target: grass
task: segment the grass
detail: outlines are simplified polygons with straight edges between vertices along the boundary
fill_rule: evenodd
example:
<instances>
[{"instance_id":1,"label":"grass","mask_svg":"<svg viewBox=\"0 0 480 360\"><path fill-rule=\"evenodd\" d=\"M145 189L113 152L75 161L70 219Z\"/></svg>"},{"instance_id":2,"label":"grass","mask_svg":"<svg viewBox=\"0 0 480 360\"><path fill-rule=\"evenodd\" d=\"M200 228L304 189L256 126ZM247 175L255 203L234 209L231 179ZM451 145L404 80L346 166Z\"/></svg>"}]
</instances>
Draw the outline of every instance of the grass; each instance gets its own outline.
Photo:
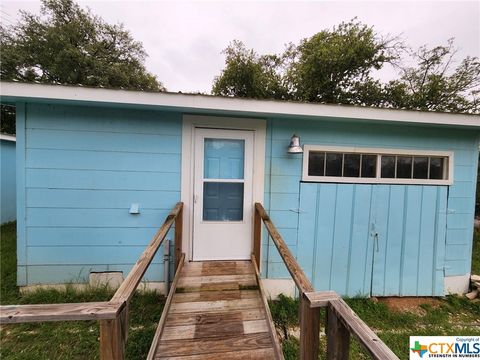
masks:
<instances>
[{"instance_id":1,"label":"grass","mask_svg":"<svg viewBox=\"0 0 480 360\"><path fill-rule=\"evenodd\" d=\"M13 360L28 359L99 359L99 323L92 321L73 321L67 322L43 323L8 325L0 327L0 358ZM81 291L77 290L72 286L67 286L65 290L43 289L23 294L19 292L16 286L16 245L15 222L1 226L0 235L0 304L29 304L104 301L109 300L113 294L113 290L106 287L91 287ZM164 305L164 298L152 291L146 291L134 295L129 308L129 334L126 349L126 359L137 359L146 358L159 319Z\"/></svg>"},{"instance_id":2,"label":"grass","mask_svg":"<svg viewBox=\"0 0 480 360\"><path fill-rule=\"evenodd\" d=\"M440 300L436 306L424 305L414 311L398 311L392 310L382 301L374 301L370 299L358 298L345 299L349 305L378 335L396 354L401 359L409 359L409 337L415 335L424 336L442 335L446 336L469 335L480 335L480 303L470 301L465 298L454 296L447 296L444 300ZM298 327L298 301L282 295L279 299L269 303L275 324L282 334L287 329ZM284 335L282 345L285 359L289 360L298 359L299 341L294 335ZM366 359L370 358L359 343L352 337L350 352L350 359ZM320 336L320 344L319 359L326 359L326 336ZM321 314L321 325L324 329L324 310Z\"/></svg>"},{"instance_id":3,"label":"grass","mask_svg":"<svg viewBox=\"0 0 480 360\"><path fill-rule=\"evenodd\" d=\"M380 337L401 359L407 359L409 336L414 335L480 335L480 303L449 295L436 306L424 304L415 312L390 310L384 303L362 298L345 299L352 308ZM3 326L0 329L0 359L99 359L98 349L99 327L97 322L60 322L50 323L24 324ZM65 290L39 290L26 294L21 294L16 287L16 245L15 222L1 226L0 257L0 304L22 304L103 301L110 299L114 292L107 287L89 288L84 291L75 290L72 286L67 286ZM155 331L165 300L153 292L145 292L134 296L130 305L130 327L126 350L126 359L136 359L145 358ZM287 360L298 358L299 343L297 338L289 334L289 330L298 326L298 301L281 295L277 301L270 301L270 307L275 324L284 336L283 347L284 355ZM476 230L474 236L472 267L472 273L480 274L480 231ZM357 341L352 338L350 350L352 359L367 359L368 357ZM320 341L320 360L325 358L326 340L324 335ZM322 310L321 320L325 316Z\"/></svg>"},{"instance_id":4,"label":"grass","mask_svg":"<svg viewBox=\"0 0 480 360\"><path fill-rule=\"evenodd\" d=\"M413 310L396 311L389 308L384 302L363 298L344 299L366 324L371 327L392 351L401 359L409 359L409 337L414 335L425 336L444 335L442 336L480 335L480 301L470 301L464 297L448 296L433 305L426 303ZM298 359L299 347L299 339L292 335L292 329L298 328L298 300L281 295L277 300L269 302L270 308L275 325L283 337L282 345L285 359L290 360ZM475 230L473 243L472 266L472 273L480 274L480 230ZM360 344L352 336L351 340L350 353L350 359L370 359ZM320 344L319 359L326 359L326 336L320 336ZM325 313L322 308L321 315L321 325L324 329L324 321Z\"/></svg>"}]
</instances>

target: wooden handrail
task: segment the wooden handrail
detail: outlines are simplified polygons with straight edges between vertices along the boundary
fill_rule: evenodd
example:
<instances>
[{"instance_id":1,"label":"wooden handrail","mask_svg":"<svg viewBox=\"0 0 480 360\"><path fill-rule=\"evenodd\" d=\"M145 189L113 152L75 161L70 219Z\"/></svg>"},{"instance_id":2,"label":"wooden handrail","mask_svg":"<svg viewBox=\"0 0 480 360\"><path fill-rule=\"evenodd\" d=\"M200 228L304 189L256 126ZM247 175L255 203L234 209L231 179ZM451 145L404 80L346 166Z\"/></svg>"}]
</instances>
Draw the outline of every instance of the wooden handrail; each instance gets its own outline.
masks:
<instances>
[{"instance_id":1,"label":"wooden handrail","mask_svg":"<svg viewBox=\"0 0 480 360\"><path fill-rule=\"evenodd\" d=\"M261 219L280 254L300 293L300 360L313 360L318 358L319 336L319 307L327 307L326 317L327 353L327 360L340 359L349 359L350 334L354 335L374 359L397 360L399 359L334 291L315 292L313 287L263 207L260 203L255 203L253 256L254 264L258 264L260 260Z\"/></svg>"},{"instance_id":2,"label":"wooden handrail","mask_svg":"<svg viewBox=\"0 0 480 360\"><path fill-rule=\"evenodd\" d=\"M261 203L255 203L256 215L260 216L282 258L297 287L301 293L315 291L310 281L304 273L291 252L263 207Z\"/></svg>"},{"instance_id":3,"label":"wooden handrail","mask_svg":"<svg viewBox=\"0 0 480 360\"><path fill-rule=\"evenodd\" d=\"M178 202L169 214L123 282L109 302L96 302L28 305L14 305L0 306L0 324L25 323L34 322L57 321L90 320L100 320L100 359L105 360L122 360L124 356L125 343L128 333L128 312L129 302L134 294L140 282L171 227L175 223L175 259L177 271L185 256L181 254L182 242L182 232L183 202Z\"/></svg>"},{"instance_id":4,"label":"wooden handrail","mask_svg":"<svg viewBox=\"0 0 480 360\"><path fill-rule=\"evenodd\" d=\"M166 218L163 224L154 236L126 278L113 296L110 302L129 302L148 267L153 259L160 246L163 242L167 234L174 222L178 214L182 211L183 203L179 201Z\"/></svg>"},{"instance_id":5,"label":"wooden handrail","mask_svg":"<svg viewBox=\"0 0 480 360\"><path fill-rule=\"evenodd\" d=\"M276 335L276 331L272 316L270 311L265 311L266 318L269 329L270 334L273 345L275 357L275 360L284 360L283 352L278 338ZM255 271L256 281L257 281L263 305L265 309L269 309L268 301L266 297L264 289L262 284L258 265L255 257L252 253L251 260Z\"/></svg>"},{"instance_id":6,"label":"wooden handrail","mask_svg":"<svg viewBox=\"0 0 480 360\"><path fill-rule=\"evenodd\" d=\"M115 304L107 302L88 302L86 303L73 303L51 304L25 305L7 305L1 307L0 320L0 324L8 324L32 322L61 321L96 320L116 319L124 304Z\"/></svg>"},{"instance_id":7,"label":"wooden handrail","mask_svg":"<svg viewBox=\"0 0 480 360\"><path fill-rule=\"evenodd\" d=\"M342 322L343 327L347 329L349 333L354 335L360 343L371 356L373 359L380 360L398 360L398 358L389 347L386 346L381 340L357 315L348 305L344 300L340 298L329 302L328 311Z\"/></svg>"},{"instance_id":8,"label":"wooden handrail","mask_svg":"<svg viewBox=\"0 0 480 360\"><path fill-rule=\"evenodd\" d=\"M154 359L156 349L158 342L161 338L163 332L170 307L172 302L173 296L175 294L177 285L185 260L185 255L183 252L178 260L178 265L172 284L169 294L165 302L161 317L158 324L156 331L153 338L149 352L147 356L147 360L150 360Z\"/></svg>"}]
</instances>

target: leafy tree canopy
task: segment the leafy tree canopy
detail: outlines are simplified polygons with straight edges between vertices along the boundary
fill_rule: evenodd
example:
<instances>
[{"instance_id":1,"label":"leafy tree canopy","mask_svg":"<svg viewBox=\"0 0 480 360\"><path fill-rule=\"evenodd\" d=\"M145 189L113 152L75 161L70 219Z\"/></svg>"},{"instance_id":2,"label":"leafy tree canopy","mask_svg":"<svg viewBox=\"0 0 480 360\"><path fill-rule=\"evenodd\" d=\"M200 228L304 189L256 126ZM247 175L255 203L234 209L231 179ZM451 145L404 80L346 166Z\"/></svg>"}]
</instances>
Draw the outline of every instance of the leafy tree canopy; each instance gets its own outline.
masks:
<instances>
[{"instance_id":1,"label":"leafy tree canopy","mask_svg":"<svg viewBox=\"0 0 480 360\"><path fill-rule=\"evenodd\" d=\"M128 30L121 24L112 25L105 22L99 17L82 8L72 0L42 0L41 16L22 11L19 23L9 26L0 25L0 59L1 63L0 76L1 80L13 80L31 82L80 85L96 87L117 88L154 91L164 91L164 87L144 66L146 54L142 44L134 40ZM1 123L0 132L15 133L15 108L1 105Z\"/></svg>"},{"instance_id":2,"label":"leafy tree canopy","mask_svg":"<svg viewBox=\"0 0 480 360\"><path fill-rule=\"evenodd\" d=\"M276 71L281 61L278 57L271 55L259 56L255 51L246 49L245 45L242 42L234 40L223 52L226 57L226 61L227 65L221 76L216 79L213 86L213 93L218 95L244 97L282 99L286 97L287 93L286 89L281 85L281 75Z\"/></svg>"},{"instance_id":3,"label":"leafy tree canopy","mask_svg":"<svg viewBox=\"0 0 480 360\"><path fill-rule=\"evenodd\" d=\"M0 75L2 80L36 81L46 83L72 84L79 85L157 91L165 90L162 85L153 75L147 72L144 65L146 54L141 43L134 40L128 31L121 25L109 25L100 18L83 9L72 0L42 0L41 16L21 11L21 18L17 24L6 27L0 26L1 66Z\"/></svg>"},{"instance_id":4,"label":"leafy tree canopy","mask_svg":"<svg viewBox=\"0 0 480 360\"><path fill-rule=\"evenodd\" d=\"M475 57L466 57L455 67L455 60L456 50L453 45L453 39L450 39L446 46L439 46L429 49L424 46L414 53L412 57L416 62L416 66L401 67L401 77L397 80L391 81L385 87L386 96L391 107L434 111L476 113L480 112L480 105L478 97L480 90L480 60Z\"/></svg>"},{"instance_id":5,"label":"leafy tree canopy","mask_svg":"<svg viewBox=\"0 0 480 360\"><path fill-rule=\"evenodd\" d=\"M372 28L353 19L330 30L324 30L307 39L303 39L298 45L289 44L282 55L259 55L253 50L248 50L242 42L235 41L224 51L226 55L225 66L220 75L214 79L212 93L219 95L265 99L289 99L307 102L350 104L421 110L480 113L480 105L478 97L480 89L480 63L477 57L467 57L454 67L456 50L451 39L447 45L428 49L424 46L415 52L409 51L407 47L395 37L383 37ZM386 64L392 65L398 74L397 79L384 83L374 77L376 71L382 69ZM406 60L416 65L405 66L401 63Z\"/></svg>"}]
</instances>

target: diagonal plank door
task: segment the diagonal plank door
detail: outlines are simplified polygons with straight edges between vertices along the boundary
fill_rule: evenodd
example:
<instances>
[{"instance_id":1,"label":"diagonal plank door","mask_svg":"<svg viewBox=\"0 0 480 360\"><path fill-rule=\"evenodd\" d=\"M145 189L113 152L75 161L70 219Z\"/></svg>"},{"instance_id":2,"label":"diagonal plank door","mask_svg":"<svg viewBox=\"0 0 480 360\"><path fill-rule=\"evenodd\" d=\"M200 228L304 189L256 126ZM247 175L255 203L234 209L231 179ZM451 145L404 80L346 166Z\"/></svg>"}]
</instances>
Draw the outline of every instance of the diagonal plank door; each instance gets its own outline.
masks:
<instances>
[{"instance_id":1,"label":"diagonal plank door","mask_svg":"<svg viewBox=\"0 0 480 360\"><path fill-rule=\"evenodd\" d=\"M169 309L161 336L155 347L154 359L187 359L191 360L204 359L278 359L278 345L275 334L270 331L269 318L257 280L253 265L250 261L207 261L186 263L183 268Z\"/></svg>"}]
</instances>

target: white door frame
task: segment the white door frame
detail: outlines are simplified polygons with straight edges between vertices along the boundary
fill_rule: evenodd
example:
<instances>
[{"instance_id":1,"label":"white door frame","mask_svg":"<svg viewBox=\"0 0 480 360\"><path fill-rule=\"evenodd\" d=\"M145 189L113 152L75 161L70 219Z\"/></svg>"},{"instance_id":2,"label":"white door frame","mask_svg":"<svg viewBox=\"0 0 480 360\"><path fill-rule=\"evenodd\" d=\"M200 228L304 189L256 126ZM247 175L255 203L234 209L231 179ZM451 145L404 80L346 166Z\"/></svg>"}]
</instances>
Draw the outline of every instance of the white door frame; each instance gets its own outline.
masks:
<instances>
[{"instance_id":1,"label":"white door frame","mask_svg":"<svg viewBox=\"0 0 480 360\"><path fill-rule=\"evenodd\" d=\"M183 235L182 250L186 255L187 260L191 261L193 254L193 208L194 166L194 128L199 127L204 128L242 130L252 130L254 134L253 181L252 195L253 199L251 206L253 207L255 202L259 202L263 203L264 193L264 187L266 128L266 120L262 119L242 118L209 116L197 115L183 115L182 138L182 145L181 190L181 200L184 204L183 217ZM251 240L253 245L253 225ZM253 224L253 218L251 220Z\"/></svg>"}]
</instances>

